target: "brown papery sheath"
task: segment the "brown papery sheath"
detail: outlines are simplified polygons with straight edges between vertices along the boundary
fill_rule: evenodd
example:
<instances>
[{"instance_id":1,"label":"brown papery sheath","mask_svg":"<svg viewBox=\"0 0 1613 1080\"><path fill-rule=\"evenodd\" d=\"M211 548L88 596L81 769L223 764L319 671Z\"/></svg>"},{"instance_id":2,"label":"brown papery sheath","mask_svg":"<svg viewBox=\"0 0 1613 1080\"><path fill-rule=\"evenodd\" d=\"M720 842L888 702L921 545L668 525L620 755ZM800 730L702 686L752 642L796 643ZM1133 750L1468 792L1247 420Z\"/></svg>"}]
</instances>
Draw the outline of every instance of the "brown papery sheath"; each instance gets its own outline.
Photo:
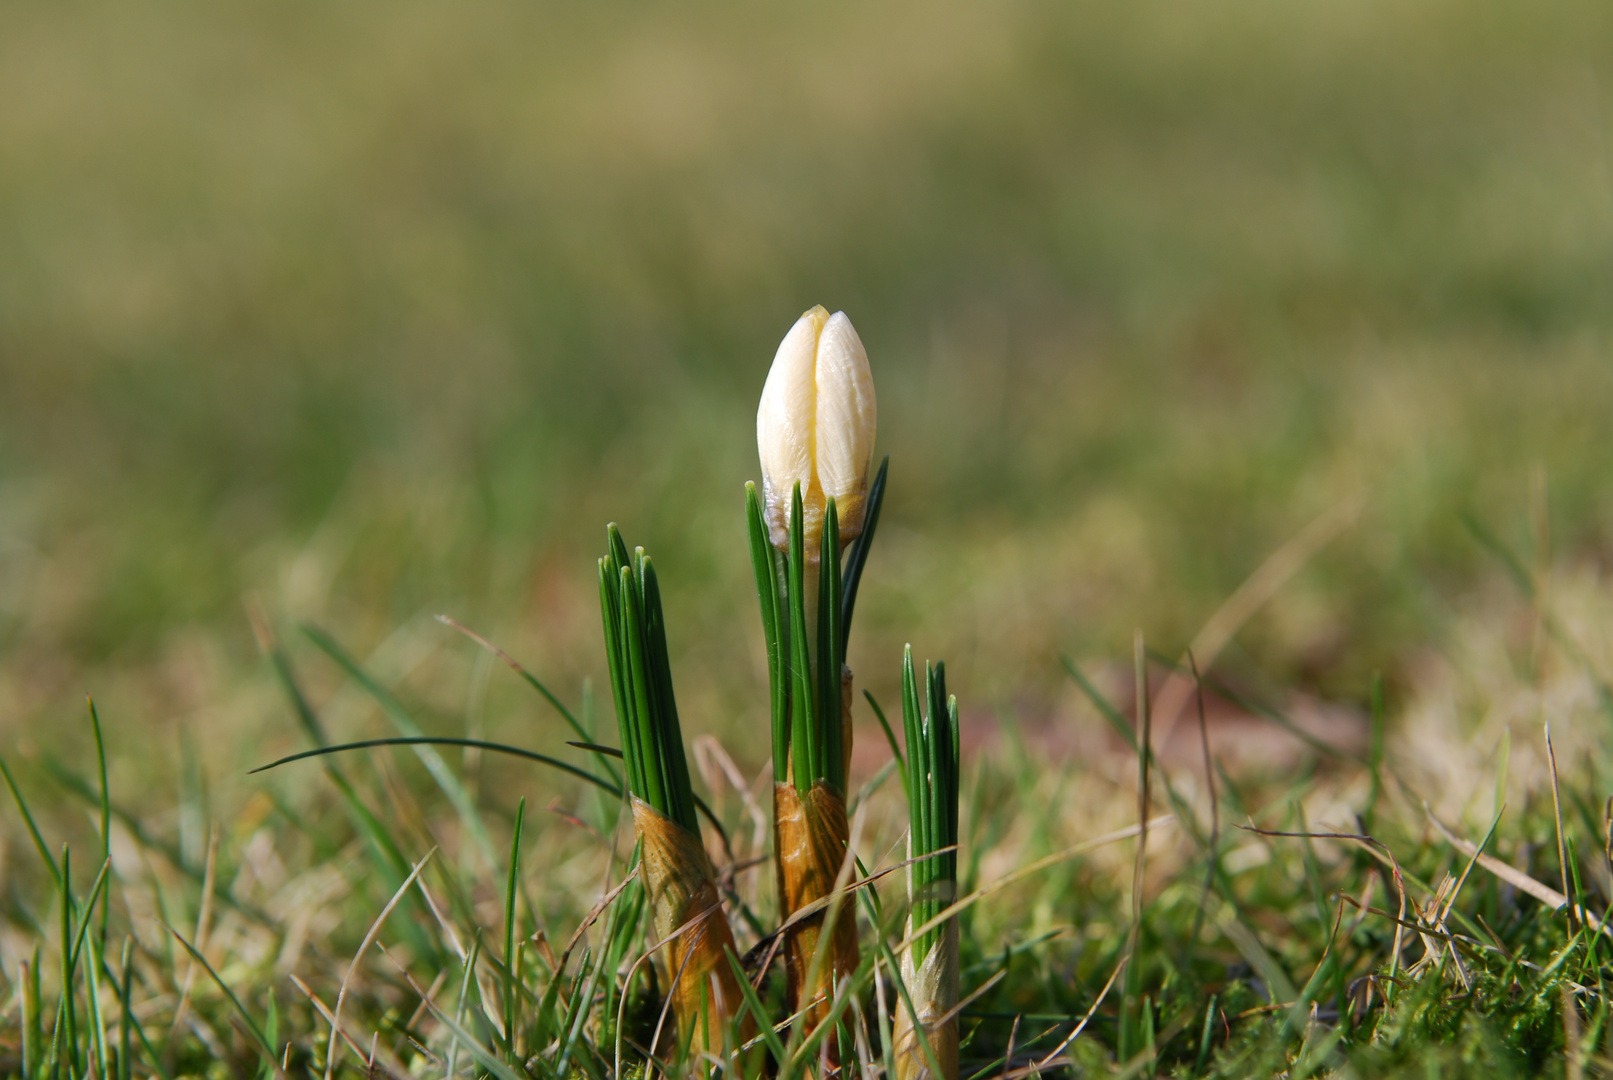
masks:
<instances>
[{"instance_id":1,"label":"brown papery sheath","mask_svg":"<svg viewBox=\"0 0 1613 1080\"><path fill-rule=\"evenodd\" d=\"M722 1057L728 1020L740 1009L743 999L734 971L725 951L734 949L734 939L714 882L715 872L699 838L635 796L631 802L635 827L642 845L640 862L643 883L650 900L656 941L664 940L692 920L699 919L666 947L665 962L680 1046L687 1046L691 1056L703 1050Z\"/></svg>"},{"instance_id":2,"label":"brown papery sheath","mask_svg":"<svg viewBox=\"0 0 1613 1080\"><path fill-rule=\"evenodd\" d=\"M844 798L827 783L819 780L803 795L790 783L774 784L775 834L780 893L786 917L811 903L832 894L847 848L849 831ZM857 967L859 957L852 895L847 893L831 928L832 944L811 986L806 985L824 928L826 911L805 919L787 932L784 946L792 1012L810 1004L805 1016L809 1032L827 1017L835 979L849 977Z\"/></svg>"},{"instance_id":3,"label":"brown papery sheath","mask_svg":"<svg viewBox=\"0 0 1613 1080\"><path fill-rule=\"evenodd\" d=\"M774 786L775 864L783 920L811 903L832 894L849 846L849 826L844 795L820 779L804 795L794 785L791 779ZM825 913L808 918L787 932L784 950L791 1012L810 1002L804 1018L810 1033L829 1015L835 980L851 977L859 963L854 897L847 893L831 928L833 943L811 987L805 986L823 932ZM843 665L841 702L843 764L849 765L852 742L851 707L852 671ZM831 1066L839 1063L834 1038L825 1040L826 1060Z\"/></svg>"}]
</instances>

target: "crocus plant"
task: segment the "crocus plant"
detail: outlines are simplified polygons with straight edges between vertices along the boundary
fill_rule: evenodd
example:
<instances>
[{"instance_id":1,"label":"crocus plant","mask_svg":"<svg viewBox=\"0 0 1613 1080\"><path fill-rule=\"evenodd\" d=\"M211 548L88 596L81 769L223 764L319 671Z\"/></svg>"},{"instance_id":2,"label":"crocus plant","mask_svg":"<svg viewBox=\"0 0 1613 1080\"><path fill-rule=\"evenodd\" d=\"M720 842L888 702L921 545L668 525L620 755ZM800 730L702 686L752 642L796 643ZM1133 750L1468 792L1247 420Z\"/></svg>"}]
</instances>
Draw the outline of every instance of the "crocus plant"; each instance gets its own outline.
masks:
<instances>
[{"instance_id":1,"label":"crocus plant","mask_svg":"<svg viewBox=\"0 0 1613 1080\"><path fill-rule=\"evenodd\" d=\"M599 586L607 657L622 746L627 793L640 850L639 873L650 904L656 940L670 942L666 962L679 1042L665 1055L678 1060L694 1053L722 1054L731 1018L743 999L728 957L735 943L715 885L715 874L702 843L673 688L659 586L654 566L641 548L631 553L615 525L607 527L607 554L599 560Z\"/></svg>"},{"instance_id":2,"label":"crocus plant","mask_svg":"<svg viewBox=\"0 0 1613 1080\"><path fill-rule=\"evenodd\" d=\"M774 788L774 855L788 999L800 1039L818 1034L827 1073L848 1050L819 1030L834 1020L836 991L860 970L854 903L833 900L850 876L847 776L852 744L852 673L844 660L858 588L879 517L889 460L869 479L878 410L866 351L848 317L815 306L796 321L778 348L761 397L756 426L763 484L747 484L746 501L750 546L768 658ZM722 1053L721 1032L748 991L736 981L736 966L721 962L734 943L700 838L672 686L657 580L649 558L629 551L613 525L600 570L601 605L628 790L641 851L640 870L659 939L679 934L665 964L684 1053ZM912 820L911 937L899 974L911 988L896 1018L896 1075L956 1079L956 1023L944 1015L957 997L957 938L953 921L937 921L954 888L957 805L956 705L947 698L940 669L928 675L929 719L919 716L910 654L904 666L905 782Z\"/></svg>"},{"instance_id":3,"label":"crocus plant","mask_svg":"<svg viewBox=\"0 0 1613 1080\"><path fill-rule=\"evenodd\" d=\"M959 944L957 920L946 912L956 898L959 765L959 734L956 698L947 694L944 664L926 665L925 686L927 712L921 711L918 685L910 645L904 653L902 677L906 755L902 764L909 811L909 948L902 954L901 969L906 992L899 1005L894 1037L896 1080L956 1080L958 1073L958 1025L956 1012L959 978Z\"/></svg>"},{"instance_id":4,"label":"crocus plant","mask_svg":"<svg viewBox=\"0 0 1613 1080\"><path fill-rule=\"evenodd\" d=\"M775 856L781 920L832 893L847 864L846 773L852 745L851 671L843 662L857 587L878 519L886 469L868 484L878 410L865 349L845 313L830 315L820 305L802 315L781 342L762 393L757 425L764 494L746 486L751 548L767 649L771 685ZM848 977L859 963L854 908L847 902L826 926L824 914L799 922L787 936L785 954L791 1003L809 1026L825 1017L835 979Z\"/></svg>"}]
</instances>

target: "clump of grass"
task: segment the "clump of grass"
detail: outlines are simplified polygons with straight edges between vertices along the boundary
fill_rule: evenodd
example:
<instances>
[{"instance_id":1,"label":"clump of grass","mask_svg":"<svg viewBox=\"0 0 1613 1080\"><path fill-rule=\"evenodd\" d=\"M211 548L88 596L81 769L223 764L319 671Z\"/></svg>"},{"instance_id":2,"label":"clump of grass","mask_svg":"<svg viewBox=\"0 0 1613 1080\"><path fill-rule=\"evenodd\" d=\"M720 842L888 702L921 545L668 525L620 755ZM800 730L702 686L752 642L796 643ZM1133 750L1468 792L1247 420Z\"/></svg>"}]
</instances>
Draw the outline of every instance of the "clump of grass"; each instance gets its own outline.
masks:
<instances>
[{"instance_id":1,"label":"clump of grass","mask_svg":"<svg viewBox=\"0 0 1613 1080\"><path fill-rule=\"evenodd\" d=\"M426 733L447 720L315 630L309 658L264 635L270 666L310 740L328 745L329 707L349 687L405 742L355 760L320 757L326 783L299 796L263 777L257 817L246 824L211 817L204 784L186 786L180 815L143 814L114 796L97 755L85 769L43 739L26 767L10 752L0 766L33 874L11 859L0 899L0 1074L29 1078L242 1075L611 1078L659 1073L797 1077L819 1070L831 1039L841 1046L841 1073L876 1080L949 1065L903 1053L903 1029L930 1032L925 1003L956 1010L956 1076L1586 1075L1610 1067L1608 785L1610 692L1592 643L1613 627L1613 603L1595 572L1556 571L1549 592L1522 560L1510 560L1523 601L1459 621L1447 676L1372 709L1375 736L1361 756L1309 734L1297 769L1221 771L1209 737L1205 773L1153 754L1086 668L1069 665L1095 723L1107 722L1147 769L1148 889L1132 896L1137 784L1118 750L1050 760L1003 723L996 749L959 761L959 719L940 664L920 675L904 656L904 755L854 795L860 868L839 896L864 914L858 964L834 983L819 1023L803 1025L761 960L779 948L780 928L755 919L766 830L747 837L745 800L706 800L729 840L705 880L737 918L694 997L679 985L645 841L637 878L612 816L595 814L583 783L629 798L682 835L698 836L702 809L677 723L654 567L612 533L600 579L617 584L605 611L622 740L622 787L584 709L574 731L599 772L564 762L551 821L473 793ZM927 994L924 967L945 955L955 933L958 989ZM1243 696L1277 739L1295 726L1279 700ZM310 693L299 667L318 660L339 680L323 698ZM105 758L114 761L137 736L115 722L105 729ZM181 821L204 822L200 850L181 844ZM83 805L87 826L55 811L63 801ZM1123 965L1136 1009L1115 1000ZM894 884L903 869L912 881L904 906ZM939 1059L946 1035L916 1043ZM899 770L906 799L880 784ZM893 853L906 833L913 863Z\"/></svg>"}]
</instances>

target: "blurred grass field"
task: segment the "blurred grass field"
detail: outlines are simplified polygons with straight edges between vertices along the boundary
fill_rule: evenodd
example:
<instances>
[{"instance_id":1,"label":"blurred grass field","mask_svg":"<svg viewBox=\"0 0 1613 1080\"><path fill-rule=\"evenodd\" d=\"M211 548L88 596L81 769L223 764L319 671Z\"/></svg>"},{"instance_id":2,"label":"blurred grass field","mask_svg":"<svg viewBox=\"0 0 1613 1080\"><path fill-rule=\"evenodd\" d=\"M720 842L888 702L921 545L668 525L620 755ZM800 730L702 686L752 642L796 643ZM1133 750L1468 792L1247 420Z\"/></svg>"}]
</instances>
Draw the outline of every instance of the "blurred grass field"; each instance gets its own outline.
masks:
<instances>
[{"instance_id":1,"label":"blurred grass field","mask_svg":"<svg viewBox=\"0 0 1613 1080\"><path fill-rule=\"evenodd\" d=\"M609 519L657 554L686 732L718 735L747 772L765 762L766 675L745 551L741 485L755 476L754 406L779 336L812 303L850 313L871 355L892 484L850 651L859 686L894 701L901 644L947 661L970 729L1099 724L1059 666L1062 653L1097 667L1128 655L1134 627L1173 657L1269 555L1327 513L1354 517L1241 627L1217 667L1238 685L1359 705L1380 671L1396 706L1434 696L1483 721L1461 768L1477 769L1513 696L1536 616L1499 601L1504 573L1464 521L1487 527L1535 571L1562 564L1566 602L1600 611L1613 532L1613 8L1585 0L1167 4L549 5L370 3L221 7L182 0L166 7L16 4L0 9L0 750L16 763L90 750L82 696L93 693L106 723L113 786L199 868L213 814L244 844L262 820L330 795L317 769L244 783L240 770L306 745L253 637L252 612L283 638L336 736L384 734L377 712L296 630L313 622L347 645L437 729L551 748L566 736L517 681L428 616L450 613L511 651L572 702L604 675L592 565ZM503 814L522 792L547 802L549 779L491 760L477 771L478 797ZM9 815L0 852L9 919L39 876ZM81 813L28 767L21 774L54 831L92 837ZM1106 787L1081 804L1091 822L1124 823L1125 791ZM1473 780L1407 734L1441 792ZM1020 854L1086 835L1085 820L1018 844ZM1482 688L1449 692L1439 657ZM1028 926L1050 925L1045 895L1022 906ZM1030 801L1066 791L1052 773Z\"/></svg>"},{"instance_id":2,"label":"blurred grass field","mask_svg":"<svg viewBox=\"0 0 1613 1080\"><path fill-rule=\"evenodd\" d=\"M1555 550L1601 560L1613 541L1613 368L1607 357L1613 312L1613 18L1601 4L1242 2L1215 6L1014 4L763 9L720 3L581 11L546 5L210 7L12 6L0 31L0 731L18 738L94 691L114 716L171 746L175 724L232 736L206 742L221 766L280 724L241 689L263 678L241 601L254 595L275 620L316 619L364 652L419 615L444 609L492 634L563 687L600 672L588 558L611 517L663 555L681 674L709 731L754 717L763 695L743 572L740 485L754 475L753 405L781 330L811 302L848 310L867 341L882 399L881 450L893 455L890 529L855 666L888 689L903 639L949 657L972 698L1045 719L1058 710L1057 654L1123 655L1134 626L1174 651L1270 552L1332 506L1364 498L1359 524L1315 559L1242 633L1223 665L1248 677L1359 699L1372 670L1399 677L1485 559L1458 522L1465 509L1524 544L1531 476L1544 475Z\"/></svg>"}]
</instances>

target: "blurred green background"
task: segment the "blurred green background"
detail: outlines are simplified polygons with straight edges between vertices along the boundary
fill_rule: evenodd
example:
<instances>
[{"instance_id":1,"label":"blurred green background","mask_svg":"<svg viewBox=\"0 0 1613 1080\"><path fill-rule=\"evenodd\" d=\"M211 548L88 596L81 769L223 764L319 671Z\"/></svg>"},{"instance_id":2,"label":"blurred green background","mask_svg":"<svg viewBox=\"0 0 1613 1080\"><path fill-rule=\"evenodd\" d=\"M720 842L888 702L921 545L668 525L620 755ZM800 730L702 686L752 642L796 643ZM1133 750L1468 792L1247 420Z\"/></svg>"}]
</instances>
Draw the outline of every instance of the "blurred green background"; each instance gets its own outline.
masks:
<instances>
[{"instance_id":1,"label":"blurred green background","mask_svg":"<svg viewBox=\"0 0 1613 1080\"><path fill-rule=\"evenodd\" d=\"M741 516L742 482L754 476L754 404L779 337L811 303L849 312L871 355L893 480L850 657L861 682L890 697L902 641L949 661L966 709L1056 724L1068 709L1057 656L1125 657L1134 626L1174 652L1269 553L1329 508L1362 498L1362 515L1243 630L1222 665L1239 678L1358 699L1373 669L1405 677L1454 600L1492 569L1459 520L1469 510L1531 555L1531 497L1560 556L1613 558L1613 6L1483 1L917 4L177 3L161 5L15 3L0 9L0 734L8 746L77 726L82 693L98 695L130 784L165 784L182 727L217 770L302 745L253 644L246 608L262 606L326 698L338 683L294 632L300 619L323 624L405 689L439 731L474 725L531 745L556 743L560 731L510 679L475 662L475 649L424 617L448 611L502 643L569 697L601 667L592 563L612 518L662 566L686 729L724 734L747 766L763 762L765 682ZM355 707L341 734L380 733L381 721Z\"/></svg>"}]
</instances>

